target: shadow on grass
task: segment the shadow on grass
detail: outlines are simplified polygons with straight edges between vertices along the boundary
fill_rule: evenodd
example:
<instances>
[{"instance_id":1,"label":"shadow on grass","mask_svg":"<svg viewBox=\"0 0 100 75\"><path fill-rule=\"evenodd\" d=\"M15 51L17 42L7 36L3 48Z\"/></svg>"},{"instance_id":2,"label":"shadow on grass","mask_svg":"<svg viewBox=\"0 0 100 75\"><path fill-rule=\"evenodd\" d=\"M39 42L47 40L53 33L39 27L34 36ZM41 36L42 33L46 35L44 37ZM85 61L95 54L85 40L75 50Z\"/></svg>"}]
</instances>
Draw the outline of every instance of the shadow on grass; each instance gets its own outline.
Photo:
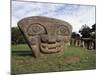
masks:
<instances>
[{"instance_id":1,"label":"shadow on grass","mask_svg":"<svg viewBox=\"0 0 100 75\"><path fill-rule=\"evenodd\" d=\"M33 56L32 52L30 51L12 51L12 55L23 56Z\"/></svg>"}]
</instances>

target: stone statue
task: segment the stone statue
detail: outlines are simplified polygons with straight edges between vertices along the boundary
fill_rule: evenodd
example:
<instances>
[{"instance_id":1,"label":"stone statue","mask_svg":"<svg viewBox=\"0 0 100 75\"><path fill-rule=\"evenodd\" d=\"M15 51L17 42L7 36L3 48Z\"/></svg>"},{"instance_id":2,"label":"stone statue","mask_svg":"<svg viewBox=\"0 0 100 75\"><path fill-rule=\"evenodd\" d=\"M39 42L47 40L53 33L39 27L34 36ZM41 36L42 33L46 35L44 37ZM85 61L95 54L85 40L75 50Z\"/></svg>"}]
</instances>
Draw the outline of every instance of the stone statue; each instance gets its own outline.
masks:
<instances>
[{"instance_id":1,"label":"stone statue","mask_svg":"<svg viewBox=\"0 0 100 75\"><path fill-rule=\"evenodd\" d=\"M63 48L65 44L69 41L71 34L72 30L72 26L68 23L64 21L52 18L40 16L35 16L31 17L28 17L23 19L18 22L18 26L22 33L25 37L25 40L26 38L28 44L32 50L33 53L35 57L37 57L41 54L50 54L57 53L63 51Z\"/></svg>"}]
</instances>

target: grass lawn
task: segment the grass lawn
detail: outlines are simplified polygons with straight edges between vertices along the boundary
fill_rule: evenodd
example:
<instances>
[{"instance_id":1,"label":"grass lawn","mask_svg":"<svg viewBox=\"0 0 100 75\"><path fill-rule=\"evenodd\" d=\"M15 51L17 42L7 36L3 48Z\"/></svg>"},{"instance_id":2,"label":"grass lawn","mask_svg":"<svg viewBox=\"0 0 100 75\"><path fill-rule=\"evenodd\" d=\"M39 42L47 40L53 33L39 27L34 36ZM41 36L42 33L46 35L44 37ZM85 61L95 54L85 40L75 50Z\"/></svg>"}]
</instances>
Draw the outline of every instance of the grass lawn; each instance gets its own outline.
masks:
<instances>
[{"instance_id":1,"label":"grass lawn","mask_svg":"<svg viewBox=\"0 0 100 75\"><path fill-rule=\"evenodd\" d=\"M65 47L64 52L64 54L60 57L47 55L42 57L38 58L37 59L32 56L32 53L29 47L25 44L23 45L12 45L12 56L11 71L13 75L17 74L30 73L45 72L49 72L64 71L82 70L85 70L96 69L96 54L95 50L88 50L83 48L77 47L72 47L74 46L69 47Z\"/></svg>"}]
</instances>

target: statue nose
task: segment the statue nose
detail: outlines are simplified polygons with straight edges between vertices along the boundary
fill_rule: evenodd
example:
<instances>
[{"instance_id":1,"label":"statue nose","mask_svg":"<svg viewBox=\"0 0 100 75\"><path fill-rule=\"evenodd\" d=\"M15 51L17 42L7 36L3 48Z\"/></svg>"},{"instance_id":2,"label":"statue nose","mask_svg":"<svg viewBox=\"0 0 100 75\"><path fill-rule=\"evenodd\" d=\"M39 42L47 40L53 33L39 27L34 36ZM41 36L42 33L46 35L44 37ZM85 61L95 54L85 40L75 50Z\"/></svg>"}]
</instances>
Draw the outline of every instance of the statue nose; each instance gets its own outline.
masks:
<instances>
[{"instance_id":1,"label":"statue nose","mask_svg":"<svg viewBox=\"0 0 100 75\"><path fill-rule=\"evenodd\" d=\"M49 35L48 38L48 43L55 43L56 41L56 36L52 35Z\"/></svg>"},{"instance_id":2,"label":"statue nose","mask_svg":"<svg viewBox=\"0 0 100 75\"><path fill-rule=\"evenodd\" d=\"M53 35L42 35L41 38L42 42L51 43L55 43L56 41L56 37Z\"/></svg>"}]
</instances>

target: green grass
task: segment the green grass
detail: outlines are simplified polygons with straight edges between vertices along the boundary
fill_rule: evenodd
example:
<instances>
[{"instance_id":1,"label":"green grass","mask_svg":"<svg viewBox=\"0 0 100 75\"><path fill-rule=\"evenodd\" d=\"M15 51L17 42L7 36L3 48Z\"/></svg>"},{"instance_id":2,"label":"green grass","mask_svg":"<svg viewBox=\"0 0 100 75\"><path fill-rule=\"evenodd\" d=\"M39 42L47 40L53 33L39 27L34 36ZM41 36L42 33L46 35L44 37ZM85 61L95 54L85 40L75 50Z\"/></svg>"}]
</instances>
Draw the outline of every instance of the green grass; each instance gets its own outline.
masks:
<instances>
[{"instance_id":1,"label":"green grass","mask_svg":"<svg viewBox=\"0 0 100 75\"><path fill-rule=\"evenodd\" d=\"M12 62L11 71L13 75L16 74L30 73L45 72L49 72L64 71L69 71L80 70L84 70L95 69L96 67L96 54L95 50L88 50L83 48L77 47L72 47L74 46L69 47L65 47L64 52L65 53L61 56L60 57L55 55L56 56L52 55L48 55L42 56L38 58L37 59L32 56L32 53L29 47L25 44L26 45L12 45Z\"/></svg>"}]
</instances>

